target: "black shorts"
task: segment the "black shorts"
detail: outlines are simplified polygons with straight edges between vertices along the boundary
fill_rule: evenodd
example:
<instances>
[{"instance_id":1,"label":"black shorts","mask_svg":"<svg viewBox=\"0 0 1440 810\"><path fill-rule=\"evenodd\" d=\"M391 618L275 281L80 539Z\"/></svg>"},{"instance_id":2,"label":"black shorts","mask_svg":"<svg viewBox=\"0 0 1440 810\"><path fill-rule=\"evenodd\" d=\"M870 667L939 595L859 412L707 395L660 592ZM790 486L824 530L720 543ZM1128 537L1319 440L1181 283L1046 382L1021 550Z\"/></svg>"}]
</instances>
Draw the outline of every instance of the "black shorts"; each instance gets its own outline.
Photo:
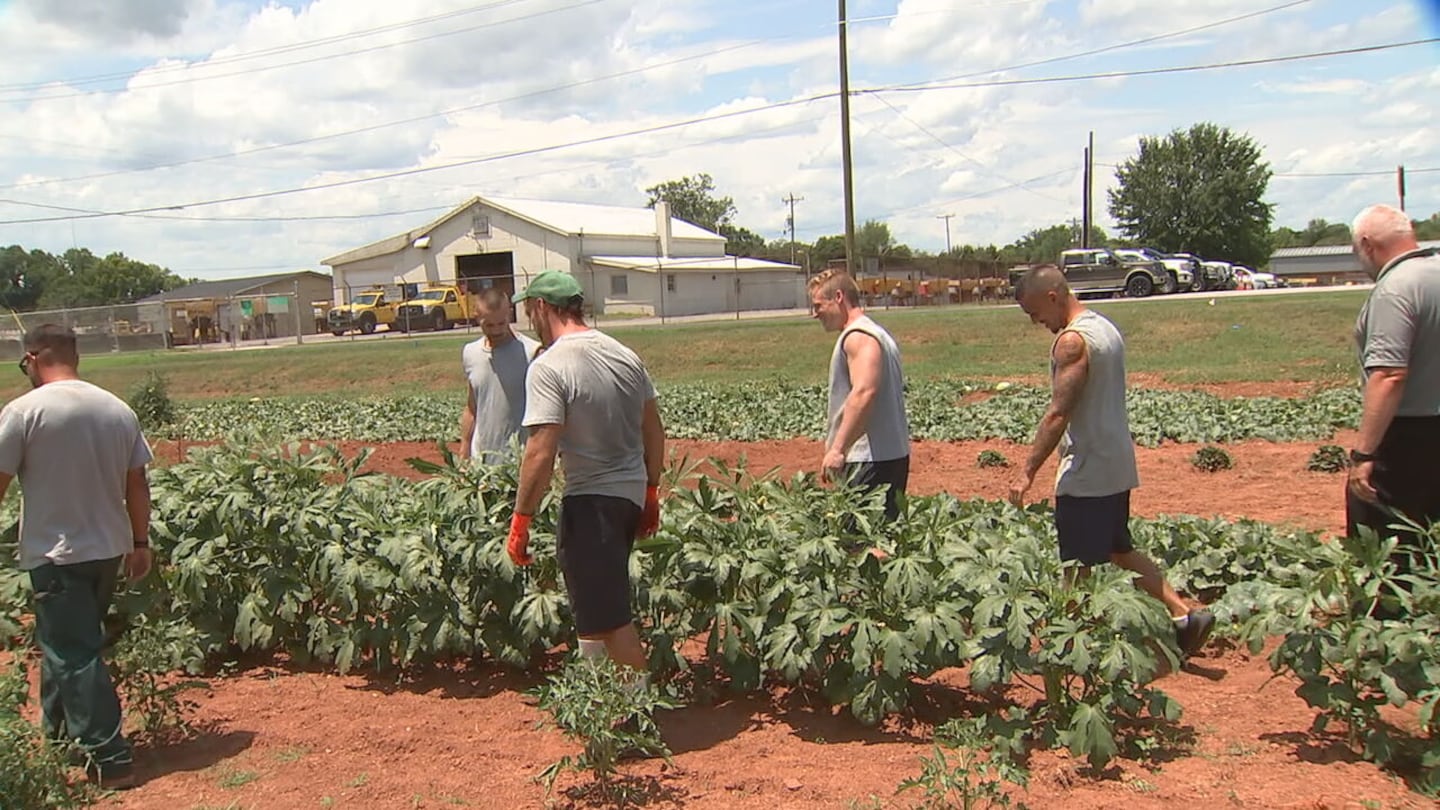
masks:
<instances>
[{"instance_id":1,"label":"black shorts","mask_svg":"<svg viewBox=\"0 0 1440 810\"><path fill-rule=\"evenodd\" d=\"M898 459L874 462L852 462L846 464L845 471L849 481L856 487L869 488L888 486L886 491L884 513L887 520L894 520L899 514L899 497L907 490L909 467L909 456Z\"/></svg>"},{"instance_id":2,"label":"black shorts","mask_svg":"<svg viewBox=\"0 0 1440 810\"><path fill-rule=\"evenodd\" d=\"M1377 448L1372 480L1383 507L1361 500L1346 490L1347 535L1357 536L1359 526L1368 526L1381 535L1398 534L1402 548L1397 551L1397 560L1405 571L1409 571L1409 560L1402 547L1415 544L1416 539L1410 531L1393 531L1388 527L1399 522L1398 513L1424 526L1428 522L1440 522L1440 485L1434 481L1440 465L1440 417L1395 417Z\"/></svg>"},{"instance_id":3,"label":"black shorts","mask_svg":"<svg viewBox=\"0 0 1440 810\"><path fill-rule=\"evenodd\" d=\"M641 515L641 507L626 498L596 495L575 495L562 498L557 535L557 557L563 576L577 631L580 636L599 635L619 629L632 622L629 558Z\"/></svg>"},{"instance_id":4,"label":"black shorts","mask_svg":"<svg viewBox=\"0 0 1440 810\"><path fill-rule=\"evenodd\" d=\"M1112 554L1127 553L1134 549L1128 522L1130 514L1130 490L1112 495L1098 497L1056 496L1055 514L1061 561L1078 561L1087 565L1109 562Z\"/></svg>"}]
</instances>

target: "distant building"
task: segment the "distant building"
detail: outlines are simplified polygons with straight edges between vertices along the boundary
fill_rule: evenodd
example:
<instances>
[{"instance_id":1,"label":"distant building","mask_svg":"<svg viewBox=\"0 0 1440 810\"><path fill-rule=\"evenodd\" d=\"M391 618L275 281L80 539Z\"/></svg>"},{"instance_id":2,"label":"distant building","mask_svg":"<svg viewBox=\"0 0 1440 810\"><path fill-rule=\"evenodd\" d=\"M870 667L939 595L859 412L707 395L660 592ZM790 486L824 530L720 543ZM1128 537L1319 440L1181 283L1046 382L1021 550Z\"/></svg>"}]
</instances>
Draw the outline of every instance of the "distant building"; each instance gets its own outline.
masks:
<instances>
[{"instance_id":1,"label":"distant building","mask_svg":"<svg viewBox=\"0 0 1440 810\"><path fill-rule=\"evenodd\" d=\"M290 338L323 332L323 315L333 292L333 282L329 275L307 270L280 274L202 281L147 297L137 304L163 308L162 318L169 346Z\"/></svg>"},{"instance_id":2,"label":"distant building","mask_svg":"<svg viewBox=\"0 0 1440 810\"><path fill-rule=\"evenodd\" d=\"M1361 268L1351 246L1347 245L1280 248L1272 254L1269 265L1270 272L1294 282L1328 285L1352 283L1367 283L1372 280ZM1440 240L1420 242L1422 247L1440 247Z\"/></svg>"},{"instance_id":3,"label":"distant building","mask_svg":"<svg viewBox=\"0 0 1440 810\"><path fill-rule=\"evenodd\" d=\"M477 196L421 227L322 260L333 269L335 301L347 301L355 293L371 287L394 288L406 285L455 284L472 293L494 286L509 294L525 287L529 279L548 268L572 273L584 286L587 306L595 314L612 313L677 316L741 310L788 309L802 305L805 279L799 266L726 255L725 237L670 216L664 202L653 209Z\"/></svg>"}]
</instances>

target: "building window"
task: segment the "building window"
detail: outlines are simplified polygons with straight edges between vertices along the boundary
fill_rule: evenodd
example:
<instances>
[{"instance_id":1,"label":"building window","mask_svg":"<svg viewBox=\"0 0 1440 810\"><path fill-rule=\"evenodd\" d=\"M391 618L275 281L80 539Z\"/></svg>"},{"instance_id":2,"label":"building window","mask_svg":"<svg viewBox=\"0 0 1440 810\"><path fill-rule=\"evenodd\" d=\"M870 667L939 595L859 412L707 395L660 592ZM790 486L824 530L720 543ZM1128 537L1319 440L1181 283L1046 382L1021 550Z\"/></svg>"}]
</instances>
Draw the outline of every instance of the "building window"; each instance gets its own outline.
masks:
<instances>
[{"instance_id":1,"label":"building window","mask_svg":"<svg viewBox=\"0 0 1440 810\"><path fill-rule=\"evenodd\" d=\"M613 296L628 296L628 280L626 274L617 273L610 275L610 294Z\"/></svg>"},{"instance_id":2,"label":"building window","mask_svg":"<svg viewBox=\"0 0 1440 810\"><path fill-rule=\"evenodd\" d=\"M666 279L666 291L672 293L676 292L676 278L675 274L667 274Z\"/></svg>"}]
</instances>

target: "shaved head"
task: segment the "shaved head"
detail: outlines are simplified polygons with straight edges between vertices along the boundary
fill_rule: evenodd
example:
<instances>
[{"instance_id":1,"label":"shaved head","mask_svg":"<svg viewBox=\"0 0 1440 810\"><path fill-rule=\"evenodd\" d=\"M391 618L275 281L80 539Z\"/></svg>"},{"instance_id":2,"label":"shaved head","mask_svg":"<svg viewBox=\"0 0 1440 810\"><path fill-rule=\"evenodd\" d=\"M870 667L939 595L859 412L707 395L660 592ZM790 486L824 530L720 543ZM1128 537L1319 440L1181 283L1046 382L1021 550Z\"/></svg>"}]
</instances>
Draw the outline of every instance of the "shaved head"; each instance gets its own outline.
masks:
<instances>
[{"instance_id":1,"label":"shaved head","mask_svg":"<svg viewBox=\"0 0 1440 810\"><path fill-rule=\"evenodd\" d=\"M1054 264L1034 266L1023 275L1016 287L1016 298L1022 310L1031 318L1032 322L1043 325L1053 333L1059 333L1080 310L1078 302L1073 295L1063 271Z\"/></svg>"},{"instance_id":2,"label":"shaved head","mask_svg":"<svg viewBox=\"0 0 1440 810\"><path fill-rule=\"evenodd\" d=\"M1063 273L1056 265L1050 264L1035 266L1025 273L1016 288L1016 300L1022 300L1031 295L1054 292L1063 297L1071 292L1067 281Z\"/></svg>"}]
</instances>

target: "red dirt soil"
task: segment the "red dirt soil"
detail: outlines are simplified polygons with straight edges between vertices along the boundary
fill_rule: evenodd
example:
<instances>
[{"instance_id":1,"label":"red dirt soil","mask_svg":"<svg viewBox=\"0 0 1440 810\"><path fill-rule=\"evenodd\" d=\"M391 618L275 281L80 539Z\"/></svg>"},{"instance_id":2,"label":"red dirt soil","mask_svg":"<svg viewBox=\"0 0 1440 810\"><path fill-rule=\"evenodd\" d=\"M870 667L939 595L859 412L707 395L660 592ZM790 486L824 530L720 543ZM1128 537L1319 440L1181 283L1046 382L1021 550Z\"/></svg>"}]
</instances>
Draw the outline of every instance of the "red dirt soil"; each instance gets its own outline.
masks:
<instances>
[{"instance_id":1,"label":"red dirt soil","mask_svg":"<svg viewBox=\"0 0 1440 810\"><path fill-rule=\"evenodd\" d=\"M256 662L211 682L195 717L201 736L169 747L137 752L143 786L107 800L113 806L143 810L208 807L281 808L539 807L546 803L545 790L531 779L559 757L580 751L557 731L537 728L544 715L521 698L539 677L506 672L490 664L424 673L415 681L308 671ZM1125 759L1097 776L1063 751L1034 754L1030 790L1018 797L1034 808L1158 808L1224 806L1274 808L1435 807L1393 776L1357 758L1338 738L1308 732L1315 715L1293 692L1295 681L1271 680L1265 657L1213 649L1157 684L1185 706L1179 729L1193 739L1166 750L1152 766ZM918 716L866 730L847 715L778 688L766 697L722 698L665 715L659 722L675 754L673 767L658 761L627 763L621 770L646 806L712 808L914 807L918 793L894 794L900 780L918 774L933 722L983 708L965 690L964 672L944 671L925 685ZM1343 527L1342 477L1304 472L1305 462L1319 443L1227 445L1236 468L1214 474L1197 472L1188 464L1195 445L1139 449L1142 484L1133 501L1138 514L1183 513L1245 517L1333 532ZM1025 448L1004 442L924 443L913 447L911 491L997 498L1005 494L1015 470L980 470L975 463L981 449L997 449L1018 465ZM821 454L817 442L713 443L673 441L677 453L735 461L744 454L752 471L815 469ZM367 466L376 471L412 476L406 457L439 458L434 444L380 444ZM563 807L608 806L590 794L573 792L587 780L567 774L551 798ZM1032 498L1049 497L1053 462L1042 471ZM161 446L160 458L174 460L174 446Z\"/></svg>"}]
</instances>

